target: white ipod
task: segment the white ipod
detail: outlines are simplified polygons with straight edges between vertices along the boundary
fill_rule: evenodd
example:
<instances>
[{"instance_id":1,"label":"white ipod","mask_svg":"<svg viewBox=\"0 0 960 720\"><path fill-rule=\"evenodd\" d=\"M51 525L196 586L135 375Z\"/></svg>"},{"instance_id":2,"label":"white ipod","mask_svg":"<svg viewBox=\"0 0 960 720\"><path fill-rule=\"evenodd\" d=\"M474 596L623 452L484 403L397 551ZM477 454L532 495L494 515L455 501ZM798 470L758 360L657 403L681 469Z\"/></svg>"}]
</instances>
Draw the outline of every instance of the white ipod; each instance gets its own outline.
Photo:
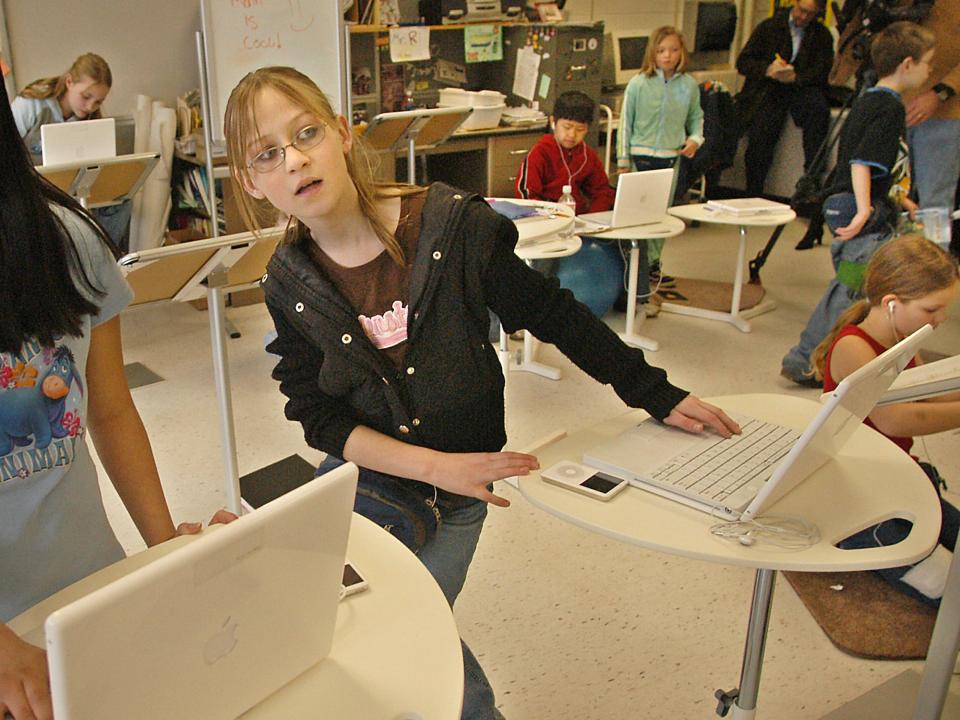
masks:
<instances>
[{"instance_id":1,"label":"white ipod","mask_svg":"<svg viewBox=\"0 0 960 720\"><path fill-rule=\"evenodd\" d=\"M601 472L593 468L571 461L561 461L546 469L541 472L542 479L546 481L586 495L593 498L605 501L610 499L629 485L627 480Z\"/></svg>"}]
</instances>

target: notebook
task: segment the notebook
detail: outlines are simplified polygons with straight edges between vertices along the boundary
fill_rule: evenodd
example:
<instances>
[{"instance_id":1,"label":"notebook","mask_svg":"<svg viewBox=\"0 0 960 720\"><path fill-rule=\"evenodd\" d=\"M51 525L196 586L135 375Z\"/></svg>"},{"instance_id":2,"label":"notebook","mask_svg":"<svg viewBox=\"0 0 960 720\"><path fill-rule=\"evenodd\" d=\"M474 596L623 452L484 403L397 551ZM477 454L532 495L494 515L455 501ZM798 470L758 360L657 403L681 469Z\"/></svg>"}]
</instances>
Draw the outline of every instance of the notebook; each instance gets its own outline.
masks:
<instances>
[{"instance_id":1,"label":"notebook","mask_svg":"<svg viewBox=\"0 0 960 720\"><path fill-rule=\"evenodd\" d=\"M115 120L111 118L47 124L41 126L41 148L43 165L59 165L99 159L116 156L116 139Z\"/></svg>"},{"instance_id":2,"label":"notebook","mask_svg":"<svg viewBox=\"0 0 960 720\"><path fill-rule=\"evenodd\" d=\"M332 642L357 479L357 467L348 463L239 518L50 614L44 626L55 718L62 720L135 717L139 719L187 717L225 720L236 717L327 656Z\"/></svg>"},{"instance_id":3,"label":"notebook","mask_svg":"<svg viewBox=\"0 0 960 720\"><path fill-rule=\"evenodd\" d=\"M835 456L873 408L878 400L917 351L919 344L933 329L927 325L846 377L826 399L825 404L802 433L790 428L745 417L736 418L744 430L743 435L726 440L715 434L693 435L648 419L610 441L592 448L583 455L583 463L627 480L633 485L726 519L750 519L760 514Z\"/></svg>"},{"instance_id":4,"label":"notebook","mask_svg":"<svg viewBox=\"0 0 960 720\"><path fill-rule=\"evenodd\" d=\"M595 233L610 229L658 223L662 221L669 206L673 191L675 173L674 169L663 169L626 173L619 176L613 210L578 215L577 219L586 225L586 233L593 225Z\"/></svg>"},{"instance_id":5,"label":"notebook","mask_svg":"<svg viewBox=\"0 0 960 720\"><path fill-rule=\"evenodd\" d=\"M736 215L751 215L785 213L791 210L790 206L783 203L773 201L762 198L736 198L738 199L715 200L708 200L705 206L707 210L721 212Z\"/></svg>"},{"instance_id":6,"label":"notebook","mask_svg":"<svg viewBox=\"0 0 960 720\"><path fill-rule=\"evenodd\" d=\"M904 370L881 398L877 405L883 405L901 402L921 400L947 393L960 391L960 354Z\"/></svg>"}]
</instances>

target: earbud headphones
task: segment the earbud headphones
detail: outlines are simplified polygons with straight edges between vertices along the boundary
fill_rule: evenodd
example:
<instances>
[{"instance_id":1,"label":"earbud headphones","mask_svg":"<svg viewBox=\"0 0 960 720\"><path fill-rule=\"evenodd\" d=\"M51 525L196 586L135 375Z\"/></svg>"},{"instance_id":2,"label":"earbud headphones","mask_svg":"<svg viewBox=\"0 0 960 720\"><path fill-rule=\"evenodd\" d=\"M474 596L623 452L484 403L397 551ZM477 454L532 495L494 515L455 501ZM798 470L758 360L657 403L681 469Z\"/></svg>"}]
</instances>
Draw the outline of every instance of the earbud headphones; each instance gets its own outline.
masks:
<instances>
[{"instance_id":1,"label":"earbud headphones","mask_svg":"<svg viewBox=\"0 0 960 720\"><path fill-rule=\"evenodd\" d=\"M892 300L888 302L888 313L892 315L893 314L895 310L896 304L894 300Z\"/></svg>"}]
</instances>

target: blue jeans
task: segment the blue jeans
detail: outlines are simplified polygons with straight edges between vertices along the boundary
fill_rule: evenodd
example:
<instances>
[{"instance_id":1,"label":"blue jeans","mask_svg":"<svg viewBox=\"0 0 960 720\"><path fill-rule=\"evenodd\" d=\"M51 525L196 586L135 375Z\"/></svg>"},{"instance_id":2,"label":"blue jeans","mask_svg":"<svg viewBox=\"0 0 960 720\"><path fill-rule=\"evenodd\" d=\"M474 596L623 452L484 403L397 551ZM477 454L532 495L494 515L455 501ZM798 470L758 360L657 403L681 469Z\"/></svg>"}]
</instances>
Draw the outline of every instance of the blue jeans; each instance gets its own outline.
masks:
<instances>
[{"instance_id":1,"label":"blue jeans","mask_svg":"<svg viewBox=\"0 0 960 720\"><path fill-rule=\"evenodd\" d=\"M914 180L921 208L945 207L951 208L955 207L958 181L960 177L960 119L946 119L934 118L908 129L908 135ZM960 221L954 221L950 249L955 255L960 253Z\"/></svg>"},{"instance_id":2,"label":"blue jeans","mask_svg":"<svg viewBox=\"0 0 960 720\"><path fill-rule=\"evenodd\" d=\"M125 254L129 248L129 229L132 207L132 203L127 200L120 204L95 208L91 211L93 216L103 228L116 247Z\"/></svg>"},{"instance_id":3,"label":"blue jeans","mask_svg":"<svg viewBox=\"0 0 960 720\"><path fill-rule=\"evenodd\" d=\"M816 347L825 339L842 313L860 297L860 293L843 284L834 276L815 308L801 334L799 343L792 348L782 359L782 373L797 381L812 375L811 356ZM834 241L831 246L831 255L835 272L842 261L866 264L879 247L892 237L889 232L877 232L858 236L846 241ZM846 226L845 221L835 227Z\"/></svg>"},{"instance_id":4,"label":"blue jeans","mask_svg":"<svg viewBox=\"0 0 960 720\"><path fill-rule=\"evenodd\" d=\"M913 179L917 188L920 206L924 208L935 207L954 207L956 189L960 173L960 119L943 119L933 118L908 129L908 137L913 168Z\"/></svg>"},{"instance_id":5,"label":"blue jeans","mask_svg":"<svg viewBox=\"0 0 960 720\"><path fill-rule=\"evenodd\" d=\"M678 200L687 190L687 183L686 178L689 161L681 156L671 157L663 157L640 155L632 155L631 157L636 171L643 171L676 168L676 172L674 180L674 190L670 205L676 204ZM664 238L653 238L646 241L647 251L647 262L649 267L658 266L665 242ZM646 291L638 285L638 294ZM642 277L641 283L646 282Z\"/></svg>"},{"instance_id":6,"label":"blue jeans","mask_svg":"<svg viewBox=\"0 0 960 720\"><path fill-rule=\"evenodd\" d=\"M452 607L464 584L469 566L475 551L487 513L487 504L482 501L476 501L464 507L442 513L442 522L435 537L422 548L418 556L436 580L448 602ZM461 641L463 656L465 680L462 720L495 720L502 717L495 707L494 693L484 672L469 647Z\"/></svg>"},{"instance_id":7,"label":"blue jeans","mask_svg":"<svg viewBox=\"0 0 960 720\"><path fill-rule=\"evenodd\" d=\"M905 539L912 528L912 522L899 518L894 518L865 529L839 542L837 546L843 549L862 549L893 545ZM902 593L935 607L939 607L940 599L928 597L900 579L918 563L911 565L876 570L875 573ZM941 497L941 529L938 542L948 550L954 553L960 527L960 511ZM939 474L933 466L926 463L920 463L923 470L933 482L938 491Z\"/></svg>"},{"instance_id":8,"label":"blue jeans","mask_svg":"<svg viewBox=\"0 0 960 720\"><path fill-rule=\"evenodd\" d=\"M424 545L417 556L437 582L451 608L463 587L482 529L487 513L487 503L478 500L460 508L442 511L442 522L433 538ZM494 693L486 676L469 647L461 641L465 681L462 720L497 720L503 716L495 708ZM329 454L316 471L317 475L330 471L344 462Z\"/></svg>"}]
</instances>

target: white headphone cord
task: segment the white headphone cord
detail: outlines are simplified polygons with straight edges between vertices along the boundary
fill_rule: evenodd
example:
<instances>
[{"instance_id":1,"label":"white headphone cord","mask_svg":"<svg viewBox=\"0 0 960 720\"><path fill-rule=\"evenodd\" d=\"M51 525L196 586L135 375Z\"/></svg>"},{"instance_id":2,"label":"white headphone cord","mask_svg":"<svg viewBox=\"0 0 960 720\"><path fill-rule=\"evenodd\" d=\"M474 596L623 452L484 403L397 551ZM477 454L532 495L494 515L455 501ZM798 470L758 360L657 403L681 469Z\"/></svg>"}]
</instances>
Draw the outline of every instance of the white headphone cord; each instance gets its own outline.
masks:
<instances>
[{"instance_id":1,"label":"white headphone cord","mask_svg":"<svg viewBox=\"0 0 960 720\"><path fill-rule=\"evenodd\" d=\"M564 156L564 150L558 139L554 136L555 143L556 143L560 154L560 158L568 174L568 185L573 186L573 177L577 175L584 168L587 163L587 155L585 143L581 143L583 147L583 159L580 165L575 172L571 173L569 166Z\"/></svg>"},{"instance_id":2,"label":"white headphone cord","mask_svg":"<svg viewBox=\"0 0 960 720\"><path fill-rule=\"evenodd\" d=\"M820 533L816 526L802 519L788 516L766 515L751 519L717 523L709 528L712 535L722 538L735 541L745 546L750 546L759 542L790 550L799 550L814 546L820 539Z\"/></svg>"}]
</instances>

